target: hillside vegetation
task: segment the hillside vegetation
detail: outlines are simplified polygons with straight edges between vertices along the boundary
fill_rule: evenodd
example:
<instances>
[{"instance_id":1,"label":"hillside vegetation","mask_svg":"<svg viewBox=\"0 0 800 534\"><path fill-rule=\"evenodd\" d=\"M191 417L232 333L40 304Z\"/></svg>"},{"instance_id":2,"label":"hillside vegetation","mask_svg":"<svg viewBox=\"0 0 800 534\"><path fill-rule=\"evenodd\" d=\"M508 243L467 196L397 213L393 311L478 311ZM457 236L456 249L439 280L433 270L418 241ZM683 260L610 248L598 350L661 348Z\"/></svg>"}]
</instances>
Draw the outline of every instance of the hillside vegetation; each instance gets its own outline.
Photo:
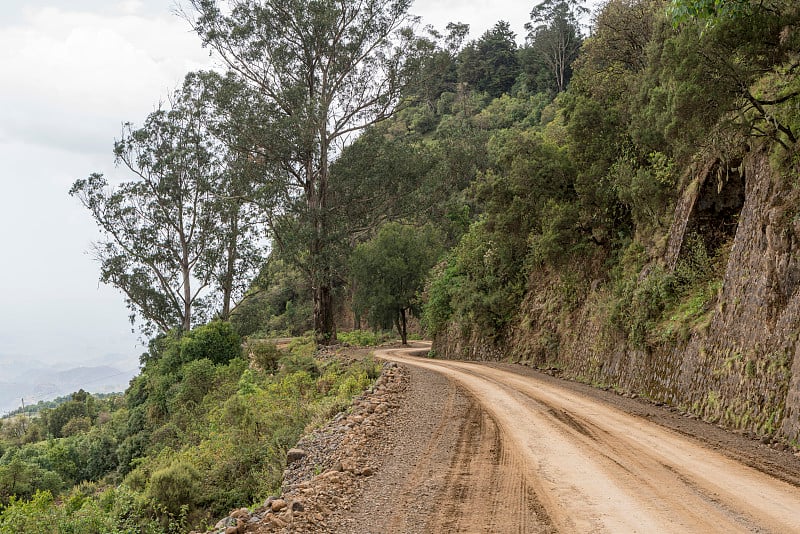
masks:
<instances>
[{"instance_id":1,"label":"hillside vegetation","mask_svg":"<svg viewBox=\"0 0 800 534\"><path fill-rule=\"evenodd\" d=\"M590 35L581 30L582 7L573 0L534 3L523 46L502 20L474 42L460 23L421 36L405 28L407 2L369 0L363 11L335 2L264 2L226 14L198 0L190 24L231 69L229 73L191 72L180 89L139 128L128 124L114 154L135 178L113 189L100 174L76 182L71 191L90 211L106 237L97 246L102 281L119 288L151 345L125 395L100 399L82 392L32 418L15 416L0 427L0 532L179 532L203 525L234 507L256 503L278 488L286 452L306 428L335 414L378 375L373 361L314 360L318 344L378 342L377 336L343 330L397 330L403 339L422 332L434 339L433 356L519 361L588 382L651 397L729 427L796 444L800 431L800 369L795 358L800 324L798 141L800 118L800 8L791 0L610 0L595 14ZM264 339L300 335L283 351ZM330 71L341 83L328 86Z\"/></svg>"},{"instance_id":2,"label":"hillside vegetation","mask_svg":"<svg viewBox=\"0 0 800 534\"><path fill-rule=\"evenodd\" d=\"M335 360L314 360L311 338L299 338L285 351L266 341L251 340L243 346L228 324L215 322L196 328L183 337L165 336L152 341L150 351L142 356L143 368L124 395L101 399L81 391L62 404L41 410L38 417L4 419L0 434L0 532L16 533L55 532L185 532L224 514L237 506L254 504L279 489L287 452L309 425L320 424L345 407L378 376L379 368L369 358L347 365ZM248 352L253 365L247 366Z\"/></svg>"}]
</instances>

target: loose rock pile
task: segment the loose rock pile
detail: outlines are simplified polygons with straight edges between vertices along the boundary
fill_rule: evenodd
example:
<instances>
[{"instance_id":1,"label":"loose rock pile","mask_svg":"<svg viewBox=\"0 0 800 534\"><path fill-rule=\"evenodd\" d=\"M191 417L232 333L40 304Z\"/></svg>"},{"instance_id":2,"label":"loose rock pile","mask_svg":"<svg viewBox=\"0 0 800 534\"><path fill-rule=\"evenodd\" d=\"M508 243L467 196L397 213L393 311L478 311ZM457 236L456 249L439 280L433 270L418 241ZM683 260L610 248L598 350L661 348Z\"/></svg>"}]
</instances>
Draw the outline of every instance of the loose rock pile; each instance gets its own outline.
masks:
<instances>
[{"instance_id":1,"label":"loose rock pile","mask_svg":"<svg viewBox=\"0 0 800 534\"><path fill-rule=\"evenodd\" d=\"M271 533L275 532L312 533L333 532L326 525L326 519L337 511L349 509L349 502L365 478L373 475L378 467L369 463L367 442L377 434L383 420L400 406L400 398L408 383L408 371L392 362L386 362L374 386L364 394L354 399L349 411L341 413L325 426L302 438L295 448L287 452L287 466L283 476L282 495L269 497L262 506L252 512L245 508L232 511L229 516L219 521L208 534Z\"/></svg>"}]
</instances>

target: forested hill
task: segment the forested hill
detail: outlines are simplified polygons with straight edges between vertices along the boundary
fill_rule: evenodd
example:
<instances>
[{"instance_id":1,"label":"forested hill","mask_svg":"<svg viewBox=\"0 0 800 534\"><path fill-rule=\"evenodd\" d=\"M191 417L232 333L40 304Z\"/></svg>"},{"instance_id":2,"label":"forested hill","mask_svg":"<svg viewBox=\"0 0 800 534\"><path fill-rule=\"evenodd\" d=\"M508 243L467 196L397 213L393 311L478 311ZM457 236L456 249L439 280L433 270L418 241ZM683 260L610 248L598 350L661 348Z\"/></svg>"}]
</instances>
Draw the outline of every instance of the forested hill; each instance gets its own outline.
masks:
<instances>
[{"instance_id":1,"label":"forested hill","mask_svg":"<svg viewBox=\"0 0 800 534\"><path fill-rule=\"evenodd\" d=\"M467 41L468 28L456 22L439 31L415 29L407 0L242 2L237 10L221 9L211 0L188 0L186 21L229 70L188 73L183 85L139 125L127 122L113 154L131 179L113 186L97 172L75 182L71 190L103 232L95 249L102 281L119 289L135 323L152 341L125 396L99 400L82 392L33 420L20 416L0 426L0 533L22 531L33 516L47 533L66 526L80 532L164 532L206 526L232 508L262 501L279 485L288 450L307 427L333 416L372 383L380 369L369 359L313 357L321 345L377 343L363 328L431 336L434 357L515 360L570 378L651 398L721 425L797 446L800 432L800 255L800 157L800 8L794 0L608 0L592 19L591 33L581 29L582 6L574 0L533 1L526 36L516 36L502 20L478 39Z\"/></svg>"},{"instance_id":2,"label":"forested hill","mask_svg":"<svg viewBox=\"0 0 800 534\"><path fill-rule=\"evenodd\" d=\"M573 64L569 87L551 100L519 89L479 104L474 93L442 93L437 103L458 101L457 113L440 116L422 106L416 113L438 121L434 135L444 147L471 136L470 155L456 160L473 164L473 177L462 196L471 216L469 227L435 269L426 291L425 321L438 356L523 361L569 377L616 388L668 403L722 425L797 443L800 427L800 359L797 355L798 307L798 158L800 35L798 6L791 2L610 2L596 16L594 29ZM451 129L456 117L461 130Z\"/></svg>"}]
</instances>

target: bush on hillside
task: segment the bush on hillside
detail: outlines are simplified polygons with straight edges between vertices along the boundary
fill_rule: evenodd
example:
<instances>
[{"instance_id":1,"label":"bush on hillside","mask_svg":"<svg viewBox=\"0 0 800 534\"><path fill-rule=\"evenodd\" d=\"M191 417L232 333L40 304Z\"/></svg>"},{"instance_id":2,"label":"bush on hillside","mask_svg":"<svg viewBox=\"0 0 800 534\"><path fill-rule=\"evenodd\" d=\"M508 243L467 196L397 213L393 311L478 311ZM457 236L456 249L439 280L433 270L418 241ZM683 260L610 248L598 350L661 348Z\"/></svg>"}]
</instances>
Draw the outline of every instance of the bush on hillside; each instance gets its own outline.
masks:
<instances>
[{"instance_id":1,"label":"bush on hillside","mask_svg":"<svg viewBox=\"0 0 800 534\"><path fill-rule=\"evenodd\" d=\"M188 362L207 358L216 365L226 364L233 359L241 356L241 340L235 332L229 322L213 321L208 324L196 327L184 336L180 342L180 354L182 362Z\"/></svg>"}]
</instances>

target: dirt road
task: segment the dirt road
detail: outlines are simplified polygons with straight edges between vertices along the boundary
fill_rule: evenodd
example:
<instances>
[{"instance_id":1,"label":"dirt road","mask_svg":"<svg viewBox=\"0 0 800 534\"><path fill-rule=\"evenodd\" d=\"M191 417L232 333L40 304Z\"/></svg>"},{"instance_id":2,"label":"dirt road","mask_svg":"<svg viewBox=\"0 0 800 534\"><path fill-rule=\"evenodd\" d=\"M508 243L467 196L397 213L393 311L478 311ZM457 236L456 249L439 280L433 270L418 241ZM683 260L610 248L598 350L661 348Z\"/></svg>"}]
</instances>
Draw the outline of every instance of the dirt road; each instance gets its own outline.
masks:
<instances>
[{"instance_id":1,"label":"dirt road","mask_svg":"<svg viewBox=\"0 0 800 534\"><path fill-rule=\"evenodd\" d=\"M800 532L800 489L788 474L783 481L745 465L686 436L561 385L557 381L531 373L525 375L497 366L427 359L411 356L408 351L382 351L377 355L406 365L419 377L438 377L439 384L429 383L411 395L438 397L438 417L410 413L428 426L392 460L381 469L364 493L383 500L366 507L361 516L373 518L364 524L357 506L352 532L608 532L612 533L709 532ZM416 411L424 410L424 399L417 399Z\"/></svg>"}]
</instances>

